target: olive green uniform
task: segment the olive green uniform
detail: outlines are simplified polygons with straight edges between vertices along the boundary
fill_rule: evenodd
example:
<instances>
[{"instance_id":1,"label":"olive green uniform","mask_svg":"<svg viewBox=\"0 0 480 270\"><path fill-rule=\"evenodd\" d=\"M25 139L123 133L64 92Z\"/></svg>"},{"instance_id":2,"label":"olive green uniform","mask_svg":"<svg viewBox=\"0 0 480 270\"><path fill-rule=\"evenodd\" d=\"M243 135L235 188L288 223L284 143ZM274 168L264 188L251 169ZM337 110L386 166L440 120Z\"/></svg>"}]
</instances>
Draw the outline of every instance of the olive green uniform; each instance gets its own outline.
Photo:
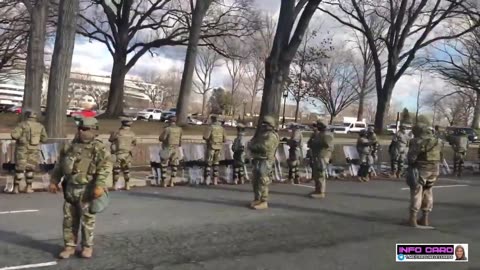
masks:
<instances>
[{"instance_id":1,"label":"olive green uniform","mask_svg":"<svg viewBox=\"0 0 480 270\"><path fill-rule=\"evenodd\" d=\"M265 129L260 131L253 137L248 146L252 156L253 174L253 178L252 182L254 195L254 201L259 202L267 202L269 193L268 186L272 181L271 177L274 169L275 160L275 156L280 140L279 136L273 128Z\"/></svg>"},{"instance_id":2,"label":"olive green uniform","mask_svg":"<svg viewBox=\"0 0 480 270\"><path fill-rule=\"evenodd\" d=\"M431 134L429 134L425 127L421 127L418 135L411 141L408 153L409 171L407 175L407 183L410 188L410 224L416 226L417 224L416 217L419 210L422 209L424 215L423 220L421 225L428 225L428 213L432 211L433 205L433 195L432 188L436 181L439 175L439 166L442 155L443 147L442 141Z\"/></svg>"},{"instance_id":3,"label":"olive green uniform","mask_svg":"<svg viewBox=\"0 0 480 270\"><path fill-rule=\"evenodd\" d=\"M334 146L333 141L333 134L325 130L324 130L313 133L307 144L310 150L311 155L312 173L312 177L315 182L315 194L325 194L326 188L326 176L328 165L330 161L332 154Z\"/></svg>"},{"instance_id":4,"label":"olive green uniform","mask_svg":"<svg viewBox=\"0 0 480 270\"><path fill-rule=\"evenodd\" d=\"M232 147L234 165L233 163L234 171L234 183L237 184L237 183L242 184L245 182L245 174L246 176L245 167L245 149L244 138L245 132L243 131L239 131L241 132L238 132L237 136L233 142Z\"/></svg>"},{"instance_id":5,"label":"olive green uniform","mask_svg":"<svg viewBox=\"0 0 480 270\"><path fill-rule=\"evenodd\" d=\"M174 186L174 180L177 175L179 163L180 153L180 149L182 138L182 128L178 126L174 123L171 123L168 127L164 129L159 139L162 144L162 150L160 154L161 164L161 184L163 187L170 186ZM168 169L169 165L171 168L171 174L169 178L168 174Z\"/></svg>"},{"instance_id":6,"label":"olive green uniform","mask_svg":"<svg viewBox=\"0 0 480 270\"><path fill-rule=\"evenodd\" d=\"M369 174L370 168L373 163L372 153L371 146L371 142L366 135L365 131L362 131L357 141L356 145L357 151L359 155L359 159L360 167L357 173L358 176L360 181L368 181L369 179Z\"/></svg>"},{"instance_id":7,"label":"olive green uniform","mask_svg":"<svg viewBox=\"0 0 480 270\"><path fill-rule=\"evenodd\" d=\"M301 156L301 151L302 143L303 139L301 130L295 129L292 133L291 137L287 141L289 148L288 158L287 162L289 167L289 172L288 177L289 181L299 185L300 174L299 176L299 168Z\"/></svg>"},{"instance_id":8,"label":"olive green uniform","mask_svg":"<svg viewBox=\"0 0 480 270\"><path fill-rule=\"evenodd\" d=\"M203 138L206 142L206 153L205 158L206 164L204 174L204 184L206 184L207 179L210 175L213 179L213 183L217 184L218 179L219 175L219 170L220 154L224 144L226 140L226 136L224 128L220 124L219 122L214 122L206 129L203 135Z\"/></svg>"},{"instance_id":9,"label":"olive green uniform","mask_svg":"<svg viewBox=\"0 0 480 270\"><path fill-rule=\"evenodd\" d=\"M15 170L16 172L14 180L14 191L18 191L19 181L25 180L27 184L27 189L31 189L34 177L34 171L39 164L40 154L40 145L47 142L48 137L44 126L33 118L28 118L27 120L18 124L11 133L11 137L16 141L15 150Z\"/></svg>"},{"instance_id":10,"label":"olive green uniform","mask_svg":"<svg viewBox=\"0 0 480 270\"><path fill-rule=\"evenodd\" d=\"M65 201L63 209L64 214L63 221L63 232L64 242L66 247L76 247L79 229L81 228L82 239L81 243L83 247L92 247L93 245L95 222L95 214L91 213L89 206L93 199L93 189L97 187L106 188L106 181L109 175L112 171L112 166L110 154L105 144L99 140L94 139L89 142L83 142L79 139L75 139L70 143L65 145L60 153L59 161L56 166L53 172L51 182L57 185L64 176L62 184L64 191L64 195Z\"/></svg>"},{"instance_id":11,"label":"olive green uniform","mask_svg":"<svg viewBox=\"0 0 480 270\"><path fill-rule=\"evenodd\" d=\"M454 173L457 173L458 176L461 176L464 166L464 162L467 152L469 144L468 141L468 136L465 134L458 134L452 138L452 146L454 153Z\"/></svg>"},{"instance_id":12,"label":"olive green uniform","mask_svg":"<svg viewBox=\"0 0 480 270\"><path fill-rule=\"evenodd\" d=\"M118 131L111 134L109 140L112 144L112 152L114 161L113 176L113 186L114 188L119 179L122 172L123 172L125 183L125 188L129 190L130 172L132 157L132 151L135 146L137 142L135 133L127 126L122 126Z\"/></svg>"}]
</instances>

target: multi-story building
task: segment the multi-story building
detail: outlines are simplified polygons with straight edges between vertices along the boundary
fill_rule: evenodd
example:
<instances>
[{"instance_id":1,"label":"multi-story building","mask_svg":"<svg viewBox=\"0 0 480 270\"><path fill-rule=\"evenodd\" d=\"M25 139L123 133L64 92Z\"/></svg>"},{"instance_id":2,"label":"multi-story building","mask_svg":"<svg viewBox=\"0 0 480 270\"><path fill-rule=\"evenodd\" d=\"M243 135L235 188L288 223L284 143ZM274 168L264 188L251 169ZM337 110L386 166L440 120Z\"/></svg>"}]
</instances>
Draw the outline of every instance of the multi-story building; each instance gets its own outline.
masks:
<instances>
[{"instance_id":1,"label":"multi-story building","mask_svg":"<svg viewBox=\"0 0 480 270\"><path fill-rule=\"evenodd\" d=\"M8 105L19 106L22 104L23 100L24 91L23 80L17 80L9 79L0 83L0 105Z\"/></svg>"}]
</instances>

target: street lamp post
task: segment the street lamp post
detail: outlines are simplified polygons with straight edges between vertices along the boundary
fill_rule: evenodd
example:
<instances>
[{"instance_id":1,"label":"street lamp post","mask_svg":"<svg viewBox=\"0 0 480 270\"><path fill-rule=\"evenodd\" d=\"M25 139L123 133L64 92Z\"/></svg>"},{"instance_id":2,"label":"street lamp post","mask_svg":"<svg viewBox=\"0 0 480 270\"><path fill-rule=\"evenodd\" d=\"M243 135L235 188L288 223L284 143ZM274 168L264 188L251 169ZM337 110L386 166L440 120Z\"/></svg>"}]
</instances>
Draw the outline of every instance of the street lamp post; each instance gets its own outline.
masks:
<instances>
[{"instance_id":1,"label":"street lamp post","mask_svg":"<svg viewBox=\"0 0 480 270\"><path fill-rule=\"evenodd\" d=\"M286 104L286 100L288 96L288 89L287 87L284 91L283 96L284 100L283 109L283 115L282 124L282 128L285 128L285 114Z\"/></svg>"}]
</instances>

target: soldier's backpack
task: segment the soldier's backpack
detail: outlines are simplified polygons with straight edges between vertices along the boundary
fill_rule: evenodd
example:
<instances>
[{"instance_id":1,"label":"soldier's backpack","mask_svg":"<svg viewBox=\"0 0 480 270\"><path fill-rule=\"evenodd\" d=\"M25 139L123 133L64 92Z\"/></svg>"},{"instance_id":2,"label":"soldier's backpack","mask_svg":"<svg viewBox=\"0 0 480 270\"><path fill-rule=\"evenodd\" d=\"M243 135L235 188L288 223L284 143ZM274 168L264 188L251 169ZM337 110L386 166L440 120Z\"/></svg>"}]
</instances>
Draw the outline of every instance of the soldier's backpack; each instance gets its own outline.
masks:
<instances>
[{"instance_id":1,"label":"soldier's backpack","mask_svg":"<svg viewBox=\"0 0 480 270\"><path fill-rule=\"evenodd\" d=\"M30 145L35 146L39 145L41 141L41 137L42 129L43 128L40 123L31 122L27 124L28 128L27 133L27 141L28 141Z\"/></svg>"},{"instance_id":2,"label":"soldier's backpack","mask_svg":"<svg viewBox=\"0 0 480 270\"><path fill-rule=\"evenodd\" d=\"M135 138L135 135L131 132L127 130L119 130L116 137L115 146L115 150L118 151L131 151L133 147L132 143Z\"/></svg>"},{"instance_id":3,"label":"soldier's backpack","mask_svg":"<svg viewBox=\"0 0 480 270\"><path fill-rule=\"evenodd\" d=\"M212 126L211 140L211 144L214 145L224 144L224 138L223 133L224 135L224 131L223 127L214 125L215 126Z\"/></svg>"},{"instance_id":4,"label":"soldier's backpack","mask_svg":"<svg viewBox=\"0 0 480 270\"><path fill-rule=\"evenodd\" d=\"M167 144L171 146L179 146L181 141L181 134L182 132L180 127L169 127L169 134L167 140Z\"/></svg>"}]
</instances>

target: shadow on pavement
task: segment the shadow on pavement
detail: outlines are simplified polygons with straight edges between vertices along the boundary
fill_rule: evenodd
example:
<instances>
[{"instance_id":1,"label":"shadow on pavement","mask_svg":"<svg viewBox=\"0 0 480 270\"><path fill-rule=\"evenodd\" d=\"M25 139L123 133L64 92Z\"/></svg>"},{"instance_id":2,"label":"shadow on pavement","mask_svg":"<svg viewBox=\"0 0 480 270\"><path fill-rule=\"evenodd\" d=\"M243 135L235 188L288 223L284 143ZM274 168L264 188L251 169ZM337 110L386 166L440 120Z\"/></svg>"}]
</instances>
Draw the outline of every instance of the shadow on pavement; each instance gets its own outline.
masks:
<instances>
[{"instance_id":1,"label":"shadow on pavement","mask_svg":"<svg viewBox=\"0 0 480 270\"><path fill-rule=\"evenodd\" d=\"M249 183L248 185L249 189L243 189L244 185L234 186L236 185L224 186L216 186L212 187L212 189L219 190L223 190L236 192L249 193L253 196L253 192L251 187ZM306 197L308 193L309 192L301 193L288 192L278 191L274 191L270 189L269 193L272 194L294 196ZM277 184L280 185L288 185L286 184ZM274 185L272 186L277 186L275 185ZM270 188L272 187L271 185Z\"/></svg>"},{"instance_id":2,"label":"shadow on pavement","mask_svg":"<svg viewBox=\"0 0 480 270\"><path fill-rule=\"evenodd\" d=\"M28 248L34 249L50 253L55 258L59 251L61 251L63 247L61 245L50 243L47 241L37 240L29 236L23 235L15 232L11 232L2 230L0 230L0 242L21 246Z\"/></svg>"}]
</instances>

